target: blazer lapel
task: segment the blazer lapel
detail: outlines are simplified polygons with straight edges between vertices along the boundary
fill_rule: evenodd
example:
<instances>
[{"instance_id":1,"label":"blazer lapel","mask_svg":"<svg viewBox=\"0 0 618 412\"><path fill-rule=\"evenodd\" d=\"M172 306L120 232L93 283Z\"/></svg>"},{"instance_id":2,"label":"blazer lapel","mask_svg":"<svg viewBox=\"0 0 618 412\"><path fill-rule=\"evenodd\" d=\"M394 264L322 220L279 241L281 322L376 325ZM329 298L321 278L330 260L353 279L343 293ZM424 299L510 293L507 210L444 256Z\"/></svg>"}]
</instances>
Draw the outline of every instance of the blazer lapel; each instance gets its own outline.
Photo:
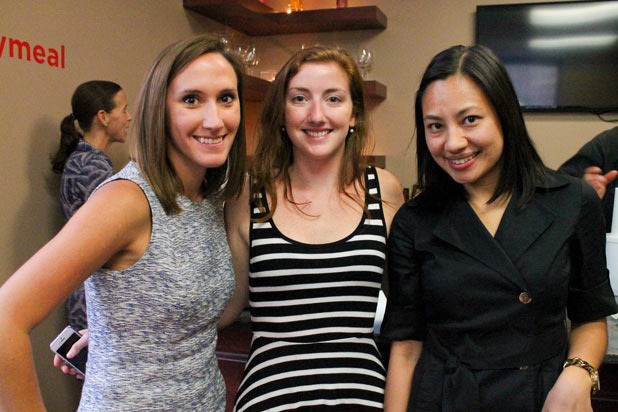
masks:
<instances>
[{"instance_id":1,"label":"blazer lapel","mask_svg":"<svg viewBox=\"0 0 618 412\"><path fill-rule=\"evenodd\" d=\"M447 206L434 231L434 235L459 249L470 256L499 273L522 289L526 289L525 281L514 265L510 257L486 229L478 217L465 200L458 200ZM529 221L525 224L531 226Z\"/></svg>"},{"instance_id":2,"label":"blazer lapel","mask_svg":"<svg viewBox=\"0 0 618 412\"><path fill-rule=\"evenodd\" d=\"M534 199L526 205L523 209L519 209L515 206L517 202L517 196L514 195L504 215L495 237L512 262L516 262L520 257L551 225L555 218L554 214L536 199Z\"/></svg>"}]
</instances>

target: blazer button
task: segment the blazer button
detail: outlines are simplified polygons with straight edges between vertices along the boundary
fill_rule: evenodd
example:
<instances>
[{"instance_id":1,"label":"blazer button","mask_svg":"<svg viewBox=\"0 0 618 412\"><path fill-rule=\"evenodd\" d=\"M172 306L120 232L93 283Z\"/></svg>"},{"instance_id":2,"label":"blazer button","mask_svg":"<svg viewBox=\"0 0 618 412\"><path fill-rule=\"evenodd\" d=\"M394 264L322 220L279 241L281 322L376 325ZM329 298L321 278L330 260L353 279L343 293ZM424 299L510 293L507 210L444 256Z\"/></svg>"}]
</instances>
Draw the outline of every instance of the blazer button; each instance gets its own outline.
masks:
<instances>
[{"instance_id":1,"label":"blazer button","mask_svg":"<svg viewBox=\"0 0 618 412\"><path fill-rule=\"evenodd\" d=\"M522 292L519 296L519 301L524 304L528 304L531 303L532 299L528 293L526 292Z\"/></svg>"}]
</instances>

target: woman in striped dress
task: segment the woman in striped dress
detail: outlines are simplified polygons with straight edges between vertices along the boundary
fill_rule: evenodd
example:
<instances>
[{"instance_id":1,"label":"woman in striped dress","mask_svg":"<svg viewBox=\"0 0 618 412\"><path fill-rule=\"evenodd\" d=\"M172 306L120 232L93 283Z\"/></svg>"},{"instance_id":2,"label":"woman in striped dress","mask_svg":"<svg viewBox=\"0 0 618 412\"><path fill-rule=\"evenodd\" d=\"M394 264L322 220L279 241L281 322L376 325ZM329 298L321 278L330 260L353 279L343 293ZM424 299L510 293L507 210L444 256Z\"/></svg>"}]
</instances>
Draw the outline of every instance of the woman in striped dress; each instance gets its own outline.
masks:
<instances>
[{"instance_id":1,"label":"woman in striped dress","mask_svg":"<svg viewBox=\"0 0 618 412\"><path fill-rule=\"evenodd\" d=\"M382 410L385 374L380 354L373 339L373 324L384 268L387 231L393 216L403 201L401 186L392 173L362 164L361 157L368 143L367 117L365 112L362 80L352 59L341 50L314 46L296 53L279 72L266 98L260 121L260 138L255 152L250 193L226 206L228 235L237 273L237 294L248 289L253 333L250 355L237 396L235 411L334 410ZM244 273L248 286L242 283Z\"/></svg>"}]
</instances>

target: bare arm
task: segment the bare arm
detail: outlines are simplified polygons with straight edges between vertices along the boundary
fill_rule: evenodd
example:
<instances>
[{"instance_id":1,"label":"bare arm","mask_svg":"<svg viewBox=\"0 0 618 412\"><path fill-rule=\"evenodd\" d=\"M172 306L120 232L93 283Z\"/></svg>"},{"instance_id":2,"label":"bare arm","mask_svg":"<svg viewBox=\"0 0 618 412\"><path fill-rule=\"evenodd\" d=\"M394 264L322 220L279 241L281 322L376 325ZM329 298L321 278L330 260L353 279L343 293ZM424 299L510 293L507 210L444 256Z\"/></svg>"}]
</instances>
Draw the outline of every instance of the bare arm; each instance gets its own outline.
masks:
<instances>
[{"instance_id":1,"label":"bare arm","mask_svg":"<svg viewBox=\"0 0 618 412\"><path fill-rule=\"evenodd\" d=\"M147 201L138 186L129 181L117 181L108 184L99 189L69 221L59 233L11 276L0 289L0 334L3 338L3 343L0 347L0 408L3 412L14 411L45 411L39 390L35 372L29 333L38 324L82 282L94 271L110 262L114 265L127 265L139 254L139 247L150 234L150 211Z\"/></svg>"},{"instance_id":2,"label":"bare arm","mask_svg":"<svg viewBox=\"0 0 618 412\"><path fill-rule=\"evenodd\" d=\"M563 370L547 397L542 412L566 412L585 411L592 412L590 396L592 385L589 373L583 368L576 366L569 366ZM603 360L607 346L607 326L605 318L596 321L577 324L573 324L569 338L569 358L578 357L586 361L598 369Z\"/></svg>"},{"instance_id":3,"label":"bare arm","mask_svg":"<svg viewBox=\"0 0 618 412\"><path fill-rule=\"evenodd\" d=\"M380 191L382 196L384 213L387 229L387 233L389 233L392 220L394 216L404 202L403 191L402 187L398 179L390 172L384 169L376 168L380 184Z\"/></svg>"},{"instance_id":4,"label":"bare arm","mask_svg":"<svg viewBox=\"0 0 618 412\"><path fill-rule=\"evenodd\" d=\"M403 191L402 187L398 179L390 172L376 167L380 184L380 191L382 196L384 216L387 230L387 235L389 234L392 221L396 213L404 202ZM382 289L388 298L388 270L385 268L382 280Z\"/></svg>"},{"instance_id":5,"label":"bare arm","mask_svg":"<svg viewBox=\"0 0 618 412\"><path fill-rule=\"evenodd\" d=\"M384 408L385 412L392 412L407 411L410 394L411 385L415 367L422 351L423 343L420 341L394 341L391 346L390 358L386 383Z\"/></svg>"},{"instance_id":6,"label":"bare arm","mask_svg":"<svg viewBox=\"0 0 618 412\"><path fill-rule=\"evenodd\" d=\"M228 241L232 254L234 273L235 271L235 290L231 300L225 309L218 324L219 329L226 327L235 321L247 305L249 292L248 277L250 208L249 203L248 185L245 185L245 189L239 199L227 202L225 206L225 216Z\"/></svg>"}]
</instances>

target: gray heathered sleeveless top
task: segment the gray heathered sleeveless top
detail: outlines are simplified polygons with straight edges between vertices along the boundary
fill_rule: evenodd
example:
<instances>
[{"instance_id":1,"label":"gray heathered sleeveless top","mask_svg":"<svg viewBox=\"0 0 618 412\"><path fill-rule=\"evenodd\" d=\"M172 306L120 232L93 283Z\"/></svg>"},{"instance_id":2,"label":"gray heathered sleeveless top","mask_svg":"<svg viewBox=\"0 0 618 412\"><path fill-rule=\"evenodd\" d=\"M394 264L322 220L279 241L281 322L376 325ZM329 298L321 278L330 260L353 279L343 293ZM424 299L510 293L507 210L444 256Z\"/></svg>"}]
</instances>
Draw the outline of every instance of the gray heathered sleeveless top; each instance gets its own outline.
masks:
<instances>
[{"instance_id":1,"label":"gray heathered sleeveless top","mask_svg":"<svg viewBox=\"0 0 618 412\"><path fill-rule=\"evenodd\" d=\"M131 162L122 170L104 183L118 179L126 179L137 183L144 192L150 204L152 219L152 230L150 242L142 258L128 269L117 271L100 269L85 282L90 338L86 377L79 412L126 411L225 411L225 384L218 368L215 350L217 335L217 322L234 289L234 278L230 253L225 232L222 204L209 198L197 204L182 196L177 197L183 212L177 215L168 216L135 164Z\"/></svg>"}]
</instances>

